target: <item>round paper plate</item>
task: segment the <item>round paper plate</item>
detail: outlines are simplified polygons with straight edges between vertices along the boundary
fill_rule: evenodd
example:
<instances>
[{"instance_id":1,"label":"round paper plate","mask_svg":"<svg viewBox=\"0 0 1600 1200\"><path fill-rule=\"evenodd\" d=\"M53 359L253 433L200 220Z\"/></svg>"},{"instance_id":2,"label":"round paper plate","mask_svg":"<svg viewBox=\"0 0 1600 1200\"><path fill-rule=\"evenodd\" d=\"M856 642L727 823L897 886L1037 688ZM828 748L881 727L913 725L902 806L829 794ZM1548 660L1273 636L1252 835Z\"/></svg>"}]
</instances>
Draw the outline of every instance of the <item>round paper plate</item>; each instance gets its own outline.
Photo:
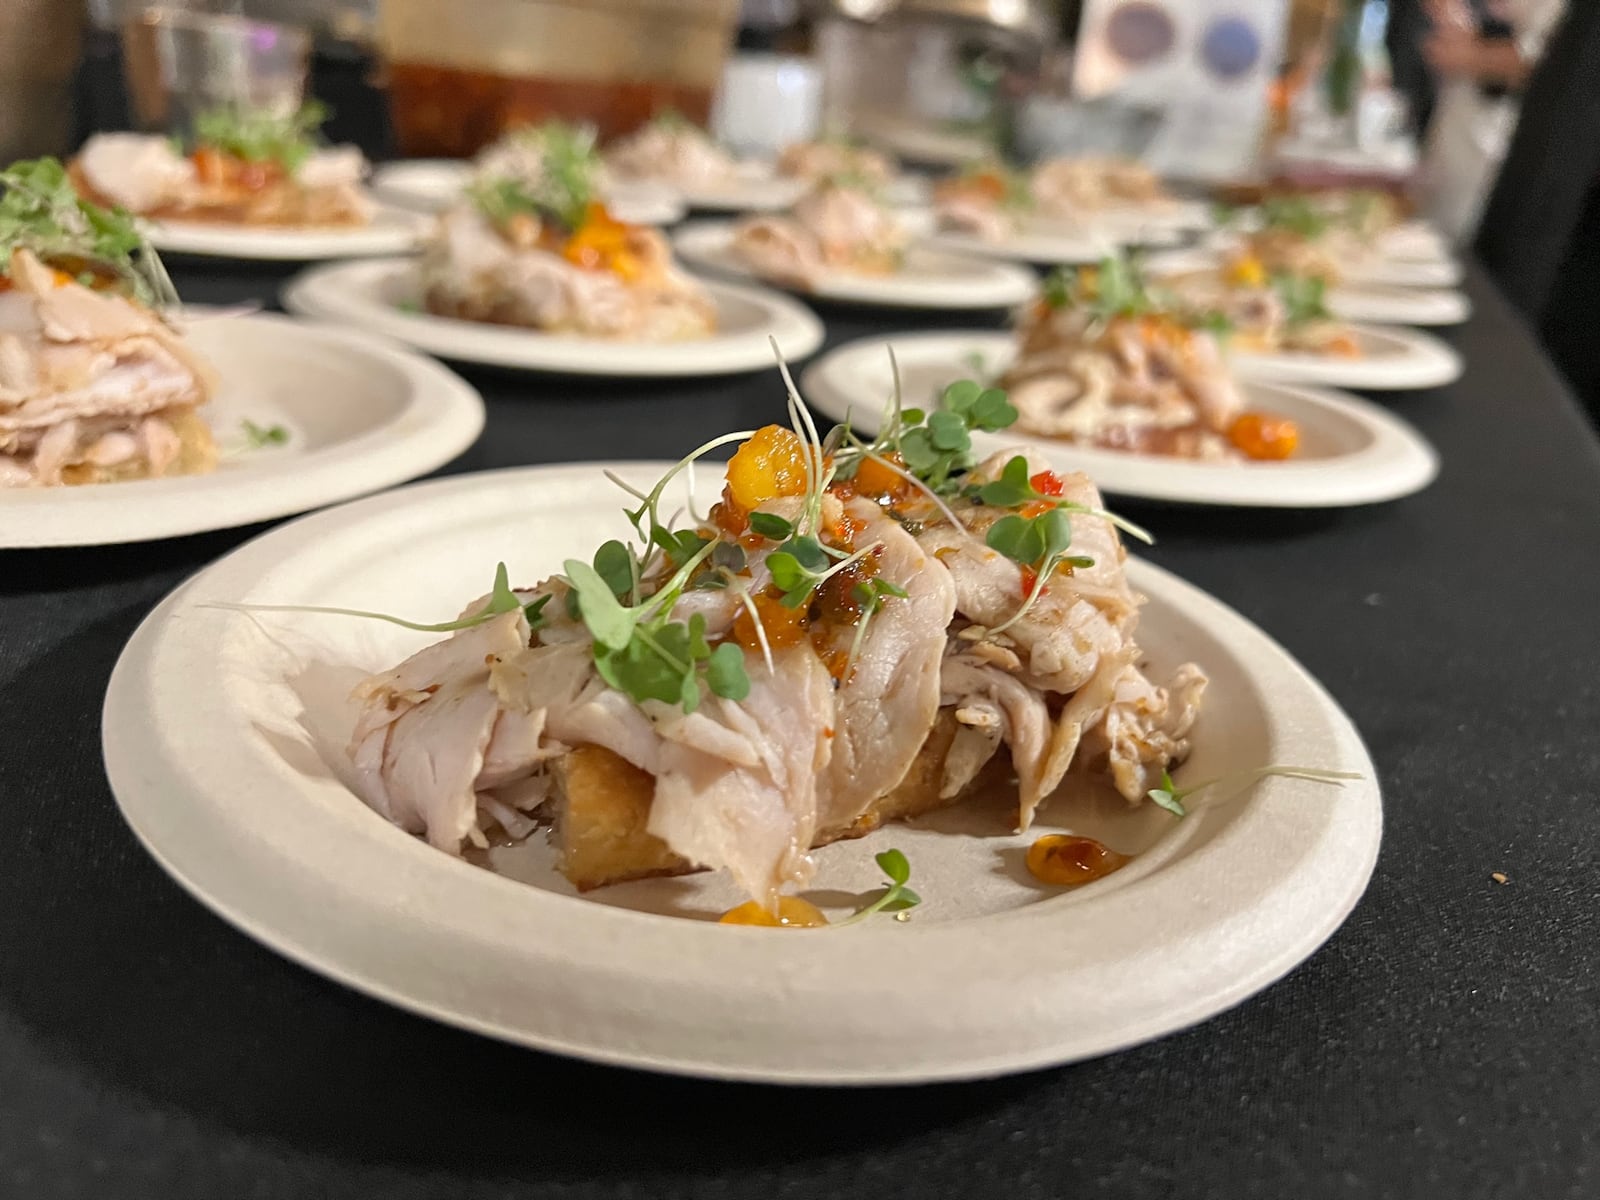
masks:
<instances>
[{"instance_id":1,"label":"round paper plate","mask_svg":"<svg viewBox=\"0 0 1600 1200\"><path fill-rule=\"evenodd\" d=\"M377 167L370 183L374 192L391 203L426 213L437 213L459 200L472 177L472 164L462 160L440 159L413 159L393 162ZM625 222L647 225L666 225L682 219L686 210L682 197L660 184L615 184L606 190L606 202L613 215Z\"/></svg>"},{"instance_id":2,"label":"round paper plate","mask_svg":"<svg viewBox=\"0 0 1600 1200\"><path fill-rule=\"evenodd\" d=\"M1387 501L1422 490L1437 476L1438 462L1433 449L1410 426L1380 408L1352 396L1301 387L1246 384L1247 405L1294 419L1301 433L1300 452L1286 462L1203 462L1078 446L1058 440L1015 433L974 434L974 445L981 454L1020 445L1063 469L1084 471L1107 493L1162 501L1248 507L1339 507ZM894 384L887 350L892 346L899 364L904 405L926 407L948 383L977 374L992 377L1005 369L1013 355L1013 339L1007 334L949 332L866 338L830 352L804 373L802 391L816 410L873 433Z\"/></svg>"},{"instance_id":3,"label":"round paper plate","mask_svg":"<svg viewBox=\"0 0 1600 1200\"><path fill-rule=\"evenodd\" d=\"M1130 584L1147 598L1139 638L1155 675L1195 660L1212 678L1181 784L1279 762L1361 774L1341 787L1277 777L1224 789L1181 821L1157 808L1088 797L1054 800L1028 835L1009 834L997 813L961 809L820 850L812 898L837 915L879 885L871 855L891 846L905 851L923 903L909 917L807 932L721 926L710 918L741 898L723 873L643 881L575 896L540 844L490 852L486 869L439 852L368 811L339 779L350 683L363 672L387 667L431 639L348 617L221 611L211 603L320 604L454 614L506 560L514 580L532 580L625 529L622 496L592 465L480 474L393 492L271 531L198 574L160 605L133 636L112 677L102 719L107 774L124 816L154 857L197 898L251 936L316 971L408 1010L520 1044L615 1064L722 1078L792 1083L874 1084L982 1077L1099 1055L1177 1030L1233 1006L1313 953L1355 905L1373 868L1382 825L1375 772L1354 728L1323 689L1267 636L1219 602L1151 565L1130 563ZM1079 830L1138 856L1117 874L1072 892L1040 888L1021 866L1022 851L1035 835L1061 829ZM656 465L608 464L629 481L649 487Z\"/></svg>"},{"instance_id":4,"label":"round paper plate","mask_svg":"<svg viewBox=\"0 0 1600 1200\"><path fill-rule=\"evenodd\" d=\"M204 411L224 456L213 474L75 487L0 490L0 548L94 545L144 541L242 525L293 514L403 482L445 464L473 443L485 423L482 403L474 389L438 363L359 332L312 326L275 315L202 317L191 324L186 340L216 368L222 386ZM249 449L245 421L262 428L283 427L286 443Z\"/></svg>"},{"instance_id":5,"label":"round paper plate","mask_svg":"<svg viewBox=\"0 0 1600 1200\"><path fill-rule=\"evenodd\" d=\"M1008 307L1027 301L1037 289L1037 279L1030 270L999 262L914 245L908 252L901 270L891 275L868 275L831 272L806 294L824 300L898 308L969 309ZM756 276L732 249L733 223L723 221L690 222L674 235L674 245L684 260L721 273L749 279Z\"/></svg>"},{"instance_id":6,"label":"round paper plate","mask_svg":"<svg viewBox=\"0 0 1600 1200\"><path fill-rule=\"evenodd\" d=\"M1325 302L1332 315L1340 320L1394 325L1445 326L1463 323L1471 314L1470 300L1460 291L1444 289L1422 289L1374 284L1345 283L1327 290ZM1145 271L1151 278L1216 269L1221 260L1213 251L1197 248L1167 251L1151 255L1144 260Z\"/></svg>"},{"instance_id":7,"label":"round paper plate","mask_svg":"<svg viewBox=\"0 0 1600 1200\"><path fill-rule=\"evenodd\" d=\"M214 223L169 221L145 223L150 241L158 252L262 261L298 261L390 255L411 251L430 225L426 218L415 212L379 204L368 225L345 228L260 227Z\"/></svg>"},{"instance_id":8,"label":"round paper plate","mask_svg":"<svg viewBox=\"0 0 1600 1200\"><path fill-rule=\"evenodd\" d=\"M1452 259L1412 259L1382 256L1377 256L1342 266L1343 282L1350 285L1432 289L1456 287L1463 280L1463 271L1459 263Z\"/></svg>"},{"instance_id":9,"label":"round paper plate","mask_svg":"<svg viewBox=\"0 0 1600 1200\"><path fill-rule=\"evenodd\" d=\"M769 337L775 338L786 359L792 362L807 357L821 345L824 334L820 321L808 310L788 298L766 290L712 282L706 285L718 309L719 332L707 338L659 343L629 342L543 333L532 330L441 317L417 310L416 263L406 258L323 265L306 271L289 282L281 295L286 308L302 315L356 326L391 337L432 354L460 361L546 372L617 377L709 375L768 368L774 363Z\"/></svg>"},{"instance_id":10,"label":"round paper plate","mask_svg":"<svg viewBox=\"0 0 1600 1200\"><path fill-rule=\"evenodd\" d=\"M680 192L690 209L711 212L762 212L786 209L802 196L811 186L806 180L778 175L771 163L748 161L739 164L733 176L721 181L690 184L672 182L669 186Z\"/></svg>"},{"instance_id":11,"label":"round paper plate","mask_svg":"<svg viewBox=\"0 0 1600 1200\"><path fill-rule=\"evenodd\" d=\"M1351 325L1362 354L1354 357L1287 352L1271 354L1233 353L1228 357L1238 378L1263 382L1302 383L1373 390L1410 390L1443 386L1457 380L1463 372L1463 361L1453 349L1432 335L1410 329L1355 324Z\"/></svg>"},{"instance_id":12,"label":"round paper plate","mask_svg":"<svg viewBox=\"0 0 1600 1200\"><path fill-rule=\"evenodd\" d=\"M1000 240L989 240L970 234L942 231L929 234L924 241L931 246L953 252L1041 265L1094 263L1129 246L1170 246L1184 239L1182 230L1157 224L1136 228L1118 228L1112 225L1093 226L1077 229L1062 226L1053 228L1042 224Z\"/></svg>"}]
</instances>

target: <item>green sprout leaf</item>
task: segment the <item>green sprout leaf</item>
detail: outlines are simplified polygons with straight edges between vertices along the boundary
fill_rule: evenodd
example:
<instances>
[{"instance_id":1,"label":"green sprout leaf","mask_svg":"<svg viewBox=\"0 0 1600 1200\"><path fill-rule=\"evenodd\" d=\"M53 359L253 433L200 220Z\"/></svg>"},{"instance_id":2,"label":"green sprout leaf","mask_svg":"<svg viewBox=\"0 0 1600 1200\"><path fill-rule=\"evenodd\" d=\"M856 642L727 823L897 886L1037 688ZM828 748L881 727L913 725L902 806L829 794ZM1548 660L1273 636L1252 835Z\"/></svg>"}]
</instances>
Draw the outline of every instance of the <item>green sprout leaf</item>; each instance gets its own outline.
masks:
<instances>
[{"instance_id":1,"label":"green sprout leaf","mask_svg":"<svg viewBox=\"0 0 1600 1200\"><path fill-rule=\"evenodd\" d=\"M754 511L749 514L749 525L753 531L771 540L780 542L790 537L794 530L792 523L778 515L760 511Z\"/></svg>"},{"instance_id":2,"label":"green sprout leaf","mask_svg":"<svg viewBox=\"0 0 1600 1200\"><path fill-rule=\"evenodd\" d=\"M79 197L62 164L52 157L16 162L0 173L0 274L5 271L15 250L27 249L47 265L79 274L102 275L140 302L156 308L177 306L178 297L165 268L140 231L135 219L122 209L104 209Z\"/></svg>"},{"instance_id":3,"label":"green sprout leaf","mask_svg":"<svg viewBox=\"0 0 1600 1200\"><path fill-rule=\"evenodd\" d=\"M876 855L875 860L888 879L888 884L877 896L839 924L843 926L860 922L879 912L902 912L921 903L921 897L907 886L911 871L909 860L901 850L891 848Z\"/></svg>"},{"instance_id":4,"label":"green sprout leaf","mask_svg":"<svg viewBox=\"0 0 1600 1200\"><path fill-rule=\"evenodd\" d=\"M246 418L242 423L242 431L248 448L257 449L286 444L289 439L289 431L285 426L278 424L262 426Z\"/></svg>"},{"instance_id":5,"label":"green sprout leaf","mask_svg":"<svg viewBox=\"0 0 1600 1200\"><path fill-rule=\"evenodd\" d=\"M214 148L247 162L275 162L292 176L316 150L315 132L329 117L328 107L315 100L308 100L297 111L284 115L238 105L224 105L198 113L193 121L193 141L199 146Z\"/></svg>"},{"instance_id":6,"label":"green sprout leaf","mask_svg":"<svg viewBox=\"0 0 1600 1200\"><path fill-rule=\"evenodd\" d=\"M611 651L624 651L631 645L638 615L620 604L615 590L592 566L579 560L567 560L564 564L564 571L577 597L577 605L583 621L595 639L597 649L603 647Z\"/></svg>"},{"instance_id":7,"label":"green sprout leaf","mask_svg":"<svg viewBox=\"0 0 1600 1200\"><path fill-rule=\"evenodd\" d=\"M743 653L734 642L723 642L712 651L706 663L705 676L707 684L715 695L736 702L742 701L749 695L750 683L746 672Z\"/></svg>"},{"instance_id":8,"label":"green sprout leaf","mask_svg":"<svg viewBox=\"0 0 1600 1200\"><path fill-rule=\"evenodd\" d=\"M621 542L613 539L602 544L595 553L593 560L594 571L618 598L624 597L632 590L634 583L635 560L632 551Z\"/></svg>"}]
</instances>

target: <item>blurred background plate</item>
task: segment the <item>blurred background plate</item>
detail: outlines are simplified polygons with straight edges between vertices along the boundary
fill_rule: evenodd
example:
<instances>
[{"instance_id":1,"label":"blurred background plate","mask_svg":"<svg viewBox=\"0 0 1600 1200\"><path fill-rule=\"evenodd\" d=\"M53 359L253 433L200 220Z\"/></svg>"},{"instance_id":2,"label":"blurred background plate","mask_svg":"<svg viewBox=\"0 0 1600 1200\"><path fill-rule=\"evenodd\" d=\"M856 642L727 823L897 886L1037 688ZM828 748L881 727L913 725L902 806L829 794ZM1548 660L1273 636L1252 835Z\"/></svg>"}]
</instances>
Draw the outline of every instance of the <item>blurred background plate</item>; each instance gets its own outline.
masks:
<instances>
[{"instance_id":1,"label":"blurred background plate","mask_svg":"<svg viewBox=\"0 0 1600 1200\"><path fill-rule=\"evenodd\" d=\"M1304 387L1246 384L1246 405L1290 418L1300 427L1300 452L1287 462L1207 462L1099 449L1008 431L973 436L980 455L1020 445L1062 469L1084 471L1104 492L1170 502L1248 507L1299 508L1344 507L1392 500L1424 489L1437 474L1439 460L1429 444L1410 426L1376 406L1352 396ZM976 375L994 379L1013 358L1013 339L1005 334L951 332L865 338L832 351L803 373L803 393L813 406L838 422L846 420L866 434L875 431L894 384L887 350L892 347L899 362L905 406L928 406L948 383Z\"/></svg>"},{"instance_id":2,"label":"blurred background plate","mask_svg":"<svg viewBox=\"0 0 1600 1200\"><path fill-rule=\"evenodd\" d=\"M336 263L310 269L289 282L281 295L286 309L306 316L361 327L447 359L535 371L605 377L658 377L727 374L769 368L774 362L772 339L790 362L805 359L822 344L825 331L816 316L795 301L765 289L712 282L705 284L718 308L718 332L708 337L671 342L633 342L550 333L437 316L420 310L415 262L406 258Z\"/></svg>"}]
</instances>

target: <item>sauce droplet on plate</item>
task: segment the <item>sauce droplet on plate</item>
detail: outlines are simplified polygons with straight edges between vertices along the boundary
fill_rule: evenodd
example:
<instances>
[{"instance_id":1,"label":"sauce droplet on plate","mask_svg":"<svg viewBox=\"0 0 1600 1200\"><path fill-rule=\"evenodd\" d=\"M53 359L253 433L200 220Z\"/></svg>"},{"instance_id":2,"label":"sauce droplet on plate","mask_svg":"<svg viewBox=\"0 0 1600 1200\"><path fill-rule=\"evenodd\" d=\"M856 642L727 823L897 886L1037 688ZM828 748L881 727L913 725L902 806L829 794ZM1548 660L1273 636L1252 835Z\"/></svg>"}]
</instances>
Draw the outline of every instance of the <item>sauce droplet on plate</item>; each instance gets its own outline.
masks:
<instances>
[{"instance_id":1,"label":"sauce droplet on plate","mask_svg":"<svg viewBox=\"0 0 1600 1200\"><path fill-rule=\"evenodd\" d=\"M827 918L816 906L801 898L792 896L779 897L778 912L775 916L761 903L752 900L731 909L722 915L719 922L724 924L792 928L812 928L829 925Z\"/></svg>"},{"instance_id":2,"label":"sauce droplet on plate","mask_svg":"<svg viewBox=\"0 0 1600 1200\"><path fill-rule=\"evenodd\" d=\"M1060 886L1081 886L1109 875L1126 864L1131 859L1091 838L1061 834L1040 837L1028 849L1026 859L1028 869L1034 877L1045 883Z\"/></svg>"}]
</instances>

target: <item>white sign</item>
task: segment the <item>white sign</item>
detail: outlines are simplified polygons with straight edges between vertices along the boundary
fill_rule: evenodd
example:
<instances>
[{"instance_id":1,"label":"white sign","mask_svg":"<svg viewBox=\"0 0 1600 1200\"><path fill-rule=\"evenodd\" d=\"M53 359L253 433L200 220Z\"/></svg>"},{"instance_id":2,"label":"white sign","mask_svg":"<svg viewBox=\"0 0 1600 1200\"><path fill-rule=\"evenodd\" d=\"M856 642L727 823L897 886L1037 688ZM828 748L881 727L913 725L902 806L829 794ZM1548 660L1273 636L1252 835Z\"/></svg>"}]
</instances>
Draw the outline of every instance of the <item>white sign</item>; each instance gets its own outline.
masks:
<instances>
[{"instance_id":1,"label":"white sign","mask_svg":"<svg viewBox=\"0 0 1600 1200\"><path fill-rule=\"evenodd\" d=\"M1163 174L1200 179L1220 179L1247 174L1255 163L1268 110L1268 89L1280 66L1288 0L1086 0L1081 24L1074 71L1075 93L1082 98L1111 97L1133 105L1160 109L1164 119L1144 159Z\"/></svg>"}]
</instances>

